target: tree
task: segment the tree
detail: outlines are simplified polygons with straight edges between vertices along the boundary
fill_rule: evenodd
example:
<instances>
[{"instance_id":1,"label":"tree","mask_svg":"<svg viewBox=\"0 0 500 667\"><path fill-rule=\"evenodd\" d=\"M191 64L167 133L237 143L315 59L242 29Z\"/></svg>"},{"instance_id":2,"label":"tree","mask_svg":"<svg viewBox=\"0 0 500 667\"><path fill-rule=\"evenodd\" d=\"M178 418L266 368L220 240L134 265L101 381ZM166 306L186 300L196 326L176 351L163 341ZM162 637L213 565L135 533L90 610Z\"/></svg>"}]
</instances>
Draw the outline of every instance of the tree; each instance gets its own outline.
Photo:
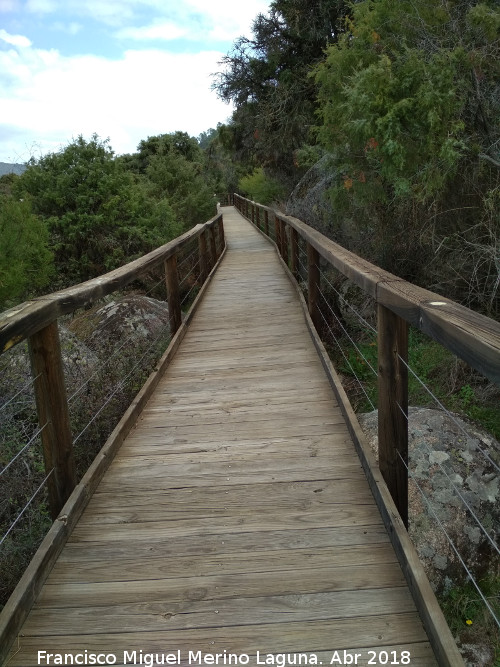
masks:
<instances>
[{"instance_id":1,"label":"tree","mask_svg":"<svg viewBox=\"0 0 500 667\"><path fill-rule=\"evenodd\" d=\"M232 52L221 61L225 69L216 76L214 87L221 98L227 101L232 100L237 106L232 122L236 125L235 136L241 139L237 145L238 151L244 149L247 165L252 168L262 166L291 186L297 179L298 175L293 153L308 139L309 130L314 123L316 84L309 74L310 66L322 59L324 49L328 44L336 42L342 31L347 3L340 1L315 0L311 3L304 0L276 0L271 3L268 17L260 13L253 23L253 39L241 37L235 42Z\"/></svg>"},{"instance_id":2,"label":"tree","mask_svg":"<svg viewBox=\"0 0 500 667\"><path fill-rule=\"evenodd\" d=\"M45 220L50 232L50 240L59 274L58 279L65 285L85 280L112 269L164 243L178 233L180 228L170 207L161 205L162 215L158 216L157 203L150 199L146 190L116 158L107 141L102 141L96 134L87 142L81 135L61 151L30 161L28 168L16 183L15 190L19 197L30 197L34 212Z\"/></svg>"},{"instance_id":3,"label":"tree","mask_svg":"<svg viewBox=\"0 0 500 667\"><path fill-rule=\"evenodd\" d=\"M475 297L467 302L483 307L492 300L500 272L490 260L496 251L483 252L482 261L458 261L458 246L478 249L474 237L499 239L499 217L490 210L500 188L500 101L497 88L500 77L500 11L494 2L423 0L364 0L354 3L348 31L335 44L328 47L325 60L315 67L315 78L319 88L319 141L333 156L340 177L331 194L336 212L345 218L352 218L379 242L375 259L391 270L440 289L450 281L455 298L462 298L480 274L483 289L474 289Z\"/></svg>"},{"instance_id":4,"label":"tree","mask_svg":"<svg viewBox=\"0 0 500 667\"><path fill-rule=\"evenodd\" d=\"M43 221L32 213L29 201L17 201L10 196L2 195L0 199L0 236L2 240L0 244L0 308L4 309L22 299L32 295L47 285L54 269L52 253L48 250L48 231Z\"/></svg>"}]
</instances>

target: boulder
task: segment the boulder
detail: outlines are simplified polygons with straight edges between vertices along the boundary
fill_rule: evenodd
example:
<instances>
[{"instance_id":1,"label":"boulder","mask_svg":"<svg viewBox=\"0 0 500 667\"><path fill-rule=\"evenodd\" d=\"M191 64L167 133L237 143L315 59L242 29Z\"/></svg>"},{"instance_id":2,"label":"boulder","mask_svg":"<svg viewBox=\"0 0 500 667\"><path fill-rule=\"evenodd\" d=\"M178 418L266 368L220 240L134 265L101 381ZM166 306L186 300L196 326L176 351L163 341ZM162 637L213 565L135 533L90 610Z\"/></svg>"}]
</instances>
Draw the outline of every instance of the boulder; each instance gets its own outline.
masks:
<instances>
[{"instance_id":1,"label":"boulder","mask_svg":"<svg viewBox=\"0 0 500 667\"><path fill-rule=\"evenodd\" d=\"M433 587L438 592L444 592L454 583L466 583L467 576L454 550L444 532L443 527L467 565L477 578L485 577L493 561L491 544L480 523L494 541L498 543L500 528L500 474L494 464L500 465L500 443L486 432L464 421L461 417L437 410L419 407L409 409L409 466L412 480L409 484L409 531ZM376 457L378 457L378 442L377 429L378 411L357 416Z\"/></svg>"},{"instance_id":2,"label":"boulder","mask_svg":"<svg viewBox=\"0 0 500 667\"><path fill-rule=\"evenodd\" d=\"M112 300L100 307L87 312L72 321L70 326L72 331L85 340L87 345L100 357L105 357L119 346L125 343L124 350L133 351L144 348L150 341L151 343L164 333L166 338L169 333L169 319L167 303L142 295L130 295Z\"/></svg>"}]
</instances>

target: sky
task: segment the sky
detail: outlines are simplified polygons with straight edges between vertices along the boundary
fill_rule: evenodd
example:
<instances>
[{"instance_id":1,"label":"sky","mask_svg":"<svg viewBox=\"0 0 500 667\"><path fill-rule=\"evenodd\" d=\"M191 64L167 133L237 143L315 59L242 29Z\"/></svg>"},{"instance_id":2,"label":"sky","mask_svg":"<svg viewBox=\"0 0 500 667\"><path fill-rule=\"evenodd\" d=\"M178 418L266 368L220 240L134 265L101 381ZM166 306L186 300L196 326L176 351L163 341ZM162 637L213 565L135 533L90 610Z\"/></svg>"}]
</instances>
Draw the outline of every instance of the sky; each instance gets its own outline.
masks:
<instances>
[{"instance_id":1,"label":"sky","mask_svg":"<svg viewBox=\"0 0 500 667\"><path fill-rule=\"evenodd\" d=\"M211 88L211 74L221 70L219 62L230 50L235 39L242 34L250 36L252 22L259 12L267 13L270 0L61 0L0 0L0 161L20 163L61 149L81 134L88 139L96 132L118 154L134 152L139 142L147 137L179 130L194 136L230 118L232 107L222 102Z\"/></svg>"}]
</instances>

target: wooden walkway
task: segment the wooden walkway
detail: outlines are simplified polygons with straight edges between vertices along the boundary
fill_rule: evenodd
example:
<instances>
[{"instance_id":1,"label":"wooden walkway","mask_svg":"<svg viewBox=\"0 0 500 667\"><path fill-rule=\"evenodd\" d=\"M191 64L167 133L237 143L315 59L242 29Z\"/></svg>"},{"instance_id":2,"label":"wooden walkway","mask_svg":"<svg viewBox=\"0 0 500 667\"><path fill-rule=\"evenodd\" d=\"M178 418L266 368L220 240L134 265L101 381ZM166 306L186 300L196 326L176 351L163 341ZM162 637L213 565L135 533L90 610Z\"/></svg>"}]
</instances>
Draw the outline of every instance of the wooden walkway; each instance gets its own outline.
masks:
<instances>
[{"instance_id":1,"label":"wooden walkway","mask_svg":"<svg viewBox=\"0 0 500 667\"><path fill-rule=\"evenodd\" d=\"M116 657L114 664L150 664L148 654L173 655L168 664L211 664L199 658L227 652L217 663L230 665L228 653L237 654L241 664L264 664L268 654L311 654L309 664L370 664L395 664L430 667L436 662L351 441L346 426L308 332L296 294L270 244L231 207L223 210L228 250L169 369L103 479L53 569L14 646L9 667L51 664L36 652L103 654ZM411 662L402 661L402 650L411 652Z\"/></svg>"}]
</instances>

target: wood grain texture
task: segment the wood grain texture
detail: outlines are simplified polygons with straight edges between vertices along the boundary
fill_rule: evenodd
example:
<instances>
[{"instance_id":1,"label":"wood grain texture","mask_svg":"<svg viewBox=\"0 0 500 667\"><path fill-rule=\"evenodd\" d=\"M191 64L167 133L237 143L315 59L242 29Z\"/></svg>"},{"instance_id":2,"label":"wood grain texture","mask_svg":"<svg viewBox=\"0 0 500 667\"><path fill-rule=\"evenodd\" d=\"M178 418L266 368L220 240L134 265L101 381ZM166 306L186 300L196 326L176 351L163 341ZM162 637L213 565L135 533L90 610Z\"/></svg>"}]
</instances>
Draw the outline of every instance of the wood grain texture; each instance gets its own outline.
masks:
<instances>
[{"instance_id":1,"label":"wood grain texture","mask_svg":"<svg viewBox=\"0 0 500 667\"><path fill-rule=\"evenodd\" d=\"M254 665L256 652L316 652L325 657L334 650L364 650L366 665L369 649L393 647L414 651L419 660L411 664L436 665L435 660L342 416L304 322L303 310L272 246L234 211L223 209L228 250L192 320L182 345L88 504L44 586L14 648L9 667L36 665L37 650L64 652L105 651L123 655L123 650L216 652L224 650L249 654Z\"/></svg>"},{"instance_id":2,"label":"wood grain texture","mask_svg":"<svg viewBox=\"0 0 500 667\"><path fill-rule=\"evenodd\" d=\"M384 270L349 251L298 219L280 214L287 223L330 264L360 287L377 301L435 340L455 354L496 384L500 385L500 324L494 320L471 310L440 295L412 284ZM245 199L235 196L235 202L239 207L244 206ZM272 214L272 209L259 205L267 215Z\"/></svg>"}]
</instances>

